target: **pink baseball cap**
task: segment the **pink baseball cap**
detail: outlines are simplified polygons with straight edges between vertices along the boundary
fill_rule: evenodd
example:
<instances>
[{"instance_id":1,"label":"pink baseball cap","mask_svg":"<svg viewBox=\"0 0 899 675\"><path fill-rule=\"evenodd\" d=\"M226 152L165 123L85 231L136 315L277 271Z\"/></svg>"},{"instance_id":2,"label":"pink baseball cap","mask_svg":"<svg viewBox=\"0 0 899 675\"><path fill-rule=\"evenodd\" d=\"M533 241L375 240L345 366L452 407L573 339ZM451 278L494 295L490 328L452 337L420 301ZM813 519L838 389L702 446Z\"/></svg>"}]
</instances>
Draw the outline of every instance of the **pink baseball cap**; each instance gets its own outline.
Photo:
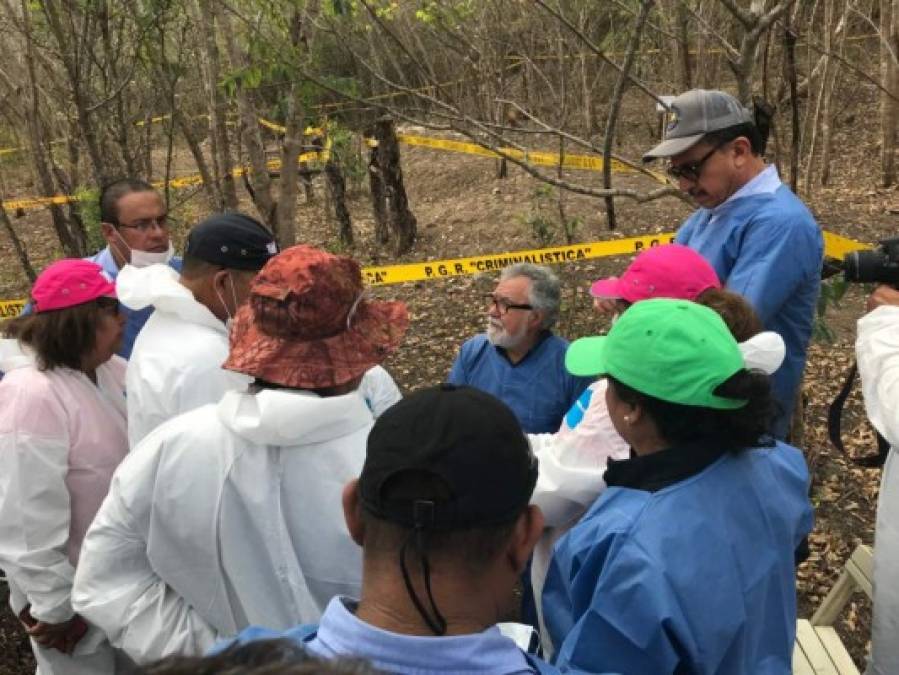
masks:
<instances>
[{"instance_id":1,"label":"pink baseball cap","mask_svg":"<svg viewBox=\"0 0 899 675\"><path fill-rule=\"evenodd\" d=\"M632 303L652 298L662 298L694 300L704 291L710 288L721 288L721 283L714 269L707 260L691 248L677 244L653 246L640 253L631 263L621 276L598 280L592 284L590 291L593 297L611 299L622 299Z\"/></svg>"},{"instance_id":2,"label":"pink baseball cap","mask_svg":"<svg viewBox=\"0 0 899 675\"><path fill-rule=\"evenodd\" d=\"M100 265L89 261L78 259L62 259L48 266L36 279L31 292L35 313L62 309L86 303L101 297L116 297L115 285Z\"/></svg>"}]
</instances>

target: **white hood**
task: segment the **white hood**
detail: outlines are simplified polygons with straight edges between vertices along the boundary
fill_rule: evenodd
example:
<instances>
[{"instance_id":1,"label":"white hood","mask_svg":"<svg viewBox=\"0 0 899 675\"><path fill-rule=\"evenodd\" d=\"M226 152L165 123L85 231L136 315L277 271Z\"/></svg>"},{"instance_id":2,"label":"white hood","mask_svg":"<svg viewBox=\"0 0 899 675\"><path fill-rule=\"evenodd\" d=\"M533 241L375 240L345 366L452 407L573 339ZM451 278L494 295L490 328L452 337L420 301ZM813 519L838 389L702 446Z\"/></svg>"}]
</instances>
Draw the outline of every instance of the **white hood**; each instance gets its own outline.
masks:
<instances>
[{"instance_id":1,"label":"white hood","mask_svg":"<svg viewBox=\"0 0 899 675\"><path fill-rule=\"evenodd\" d=\"M254 394L231 391L227 392L218 405L218 416L225 426L244 439L259 445L291 446L315 444L350 434L362 427L373 424L373 417L361 394L357 391L340 396L322 398L311 392L291 390L266 389Z\"/></svg>"},{"instance_id":2,"label":"white hood","mask_svg":"<svg viewBox=\"0 0 899 675\"><path fill-rule=\"evenodd\" d=\"M21 345L17 339L0 339L0 371L5 373L20 367L33 364L35 360L31 351Z\"/></svg>"},{"instance_id":3,"label":"white hood","mask_svg":"<svg viewBox=\"0 0 899 675\"><path fill-rule=\"evenodd\" d=\"M186 321L206 326L226 335L227 331L225 324L221 321L206 307L197 301L189 290L179 282L178 272L165 264L155 264L141 269L130 265L123 266L116 279L116 289L119 301L131 310L139 310L152 306L162 312L173 314Z\"/></svg>"}]
</instances>

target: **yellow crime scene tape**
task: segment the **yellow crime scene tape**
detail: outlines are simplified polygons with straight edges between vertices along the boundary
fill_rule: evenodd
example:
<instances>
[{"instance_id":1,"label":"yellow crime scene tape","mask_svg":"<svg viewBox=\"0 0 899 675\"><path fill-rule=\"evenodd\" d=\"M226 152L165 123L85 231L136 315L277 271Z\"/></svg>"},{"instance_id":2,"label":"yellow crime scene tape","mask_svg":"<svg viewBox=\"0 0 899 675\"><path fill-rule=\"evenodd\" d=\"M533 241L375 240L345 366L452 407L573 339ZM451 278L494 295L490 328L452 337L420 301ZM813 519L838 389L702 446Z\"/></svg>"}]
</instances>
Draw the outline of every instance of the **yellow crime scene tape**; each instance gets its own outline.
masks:
<instances>
[{"instance_id":1,"label":"yellow crime scene tape","mask_svg":"<svg viewBox=\"0 0 899 675\"><path fill-rule=\"evenodd\" d=\"M398 134L396 139L403 144L496 159L502 157L498 153L473 143L432 137L406 134ZM14 210L29 210L53 204L64 204L77 201L77 197L70 195L56 195L51 197L34 197L2 201L5 207ZM540 166L559 166L559 157L557 153L538 151L523 151L513 148L500 148L508 156ZM562 166L566 168L601 171L603 166L603 158L595 156L566 154L563 158ZM323 150L304 153L298 158L298 162L327 161L330 155L331 138L327 136ZM168 182L169 187L176 189L197 185L203 182L199 173L173 179ZM616 160L612 160L612 170L617 173L639 173L636 169ZM286 128L273 122L260 118L260 123L276 131L285 132ZM247 173L248 169L244 167L237 167L231 170L231 176L239 177ZM322 135L323 128L308 127L305 131L307 135ZM269 169L276 170L280 168L280 160L272 160L266 164ZM652 172L646 172L655 179L663 183L668 182L663 175ZM161 188L165 187L165 182L159 181L153 183L154 187ZM376 143L369 138L369 145Z\"/></svg>"},{"instance_id":2,"label":"yellow crime scene tape","mask_svg":"<svg viewBox=\"0 0 899 675\"><path fill-rule=\"evenodd\" d=\"M404 134L397 134L397 140L407 145L432 148L446 151L492 158L501 158L501 154L473 143L423 136ZM507 156L541 166L559 166L559 157L557 153L538 151L524 151L513 148L500 148L501 152ZM563 156L562 166L568 168L584 169L596 171L601 171L603 167L602 157L582 155L567 155ZM635 169L616 160L612 160L612 169L617 173L637 173Z\"/></svg>"},{"instance_id":3,"label":"yellow crime scene tape","mask_svg":"<svg viewBox=\"0 0 899 675\"><path fill-rule=\"evenodd\" d=\"M364 279L371 285L384 285L460 276L500 270L513 264L524 262L539 264L553 264L579 261L618 255L634 254L648 247L672 243L676 233L662 233L614 240L606 240L573 245L490 254L462 258L363 268ZM824 231L825 256L841 260L849 252L871 248L872 246Z\"/></svg>"},{"instance_id":4,"label":"yellow crime scene tape","mask_svg":"<svg viewBox=\"0 0 899 675\"><path fill-rule=\"evenodd\" d=\"M578 261L637 252L647 247L670 243L675 235L666 233L564 246L499 253L451 259L394 265L362 268L364 279L371 285L384 285L452 277L496 271L520 262L528 262L536 264L553 264Z\"/></svg>"},{"instance_id":5,"label":"yellow crime scene tape","mask_svg":"<svg viewBox=\"0 0 899 675\"><path fill-rule=\"evenodd\" d=\"M171 114L167 114L149 118L149 120L139 120L133 123L135 127L144 127L147 123L154 124L162 122L170 118ZM286 127L260 117L258 121L260 125L265 127L282 133L286 132ZM26 148L19 146L14 147L0 148L0 156L4 156L20 152L26 150ZM324 132L323 128L319 127L308 127L304 130L304 134L308 136L322 136ZM209 114L195 116L195 118L208 118ZM65 142L62 140L55 140L50 143L60 143Z\"/></svg>"},{"instance_id":6,"label":"yellow crime scene tape","mask_svg":"<svg viewBox=\"0 0 899 675\"><path fill-rule=\"evenodd\" d=\"M831 258L842 260L847 253L862 250L868 250L874 248L871 245L853 240L833 233L828 231L822 231L824 240L825 256Z\"/></svg>"},{"instance_id":7,"label":"yellow crime scene tape","mask_svg":"<svg viewBox=\"0 0 899 675\"><path fill-rule=\"evenodd\" d=\"M671 243L676 233L660 233L613 240L607 240L564 246L524 250L458 258L383 266L369 266L362 269L363 278L370 286L378 286L439 279L497 271L520 262L528 262L536 264L556 264L638 253L646 248ZM840 259L848 252L873 248L869 245L824 231L825 256ZM26 304L25 300L0 301L0 318L10 318L19 315Z\"/></svg>"},{"instance_id":8,"label":"yellow crime scene tape","mask_svg":"<svg viewBox=\"0 0 899 675\"><path fill-rule=\"evenodd\" d=\"M16 317L23 311L26 301L24 300L9 300L5 301L0 301L0 319L4 319Z\"/></svg>"},{"instance_id":9,"label":"yellow crime scene tape","mask_svg":"<svg viewBox=\"0 0 899 675\"><path fill-rule=\"evenodd\" d=\"M34 197L1 201L4 207L13 210L30 210L54 204L61 205L77 201L77 197L73 195L57 195L49 197ZM298 157L298 163L317 161L327 161L330 156L331 141L328 137L322 150L303 153ZM203 183L201 174L193 174L169 180L167 185L174 189L178 189ZM232 177L239 177L251 171L245 167L236 167L231 170ZM271 170L277 170L281 168L281 160L275 159L267 162L267 167ZM157 181L152 183L155 188L160 189L166 186L166 181Z\"/></svg>"}]
</instances>

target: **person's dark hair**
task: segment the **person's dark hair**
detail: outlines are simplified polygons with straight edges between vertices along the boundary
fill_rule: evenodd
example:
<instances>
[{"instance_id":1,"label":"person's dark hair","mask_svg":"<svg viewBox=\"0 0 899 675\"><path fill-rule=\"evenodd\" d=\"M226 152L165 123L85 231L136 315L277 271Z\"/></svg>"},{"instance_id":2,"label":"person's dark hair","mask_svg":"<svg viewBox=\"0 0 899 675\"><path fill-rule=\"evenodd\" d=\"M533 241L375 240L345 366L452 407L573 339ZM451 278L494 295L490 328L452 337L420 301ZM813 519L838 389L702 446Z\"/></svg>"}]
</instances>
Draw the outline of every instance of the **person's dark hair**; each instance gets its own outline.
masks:
<instances>
[{"instance_id":1,"label":"person's dark hair","mask_svg":"<svg viewBox=\"0 0 899 675\"><path fill-rule=\"evenodd\" d=\"M761 371L742 369L714 390L716 395L728 398L748 400L743 409L723 410L673 403L643 394L609 376L608 381L618 398L631 405L639 405L652 418L661 437L675 446L694 443L713 444L727 450L737 451L768 444L770 437L769 430L774 408L769 376Z\"/></svg>"},{"instance_id":2,"label":"person's dark hair","mask_svg":"<svg viewBox=\"0 0 899 675\"><path fill-rule=\"evenodd\" d=\"M142 675L374 675L378 672L363 660L342 658L331 660L320 659L309 654L301 645L286 639L270 639L233 645L218 654L201 657L172 656L142 667L139 671Z\"/></svg>"},{"instance_id":3,"label":"person's dark hair","mask_svg":"<svg viewBox=\"0 0 899 675\"><path fill-rule=\"evenodd\" d=\"M23 315L7 321L2 328L2 333L8 338L14 338L34 351L39 369L45 371L60 367L66 367L78 370L82 369L82 359L95 348L97 329L104 315L119 305L114 298L98 298L96 300L69 308Z\"/></svg>"},{"instance_id":4,"label":"person's dark hair","mask_svg":"<svg viewBox=\"0 0 899 675\"><path fill-rule=\"evenodd\" d=\"M224 269L221 265L217 265L198 258L185 252L182 258L181 276L190 279L194 279L213 274L218 271Z\"/></svg>"},{"instance_id":5,"label":"person's dark hair","mask_svg":"<svg viewBox=\"0 0 899 675\"><path fill-rule=\"evenodd\" d=\"M760 156L764 155L770 131L774 110L767 102L757 96L753 102L753 112L754 122L741 124L710 132L703 137L704 142L713 146L720 146L741 136L745 137L749 140L753 154Z\"/></svg>"},{"instance_id":6,"label":"person's dark hair","mask_svg":"<svg viewBox=\"0 0 899 675\"><path fill-rule=\"evenodd\" d=\"M482 571L502 550L508 541L517 517L511 521L495 526L465 529L446 532L426 531L424 542L426 554L432 564L437 560L450 560L458 563L466 573L476 574ZM446 485L438 478L426 472L409 470L392 477L383 488L386 498L407 501L411 504L417 500L441 501L449 497ZM378 518L363 508L362 514L365 525L365 535L364 548L366 553L396 556L412 530L398 524ZM414 547L410 547L410 554L414 554ZM420 561L412 560L415 565Z\"/></svg>"},{"instance_id":7,"label":"person's dark hair","mask_svg":"<svg viewBox=\"0 0 899 675\"><path fill-rule=\"evenodd\" d=\"M123 196L135 192L155 192L154 188L146 181L134 178L122 178L107 184L101 188L99 199L100 221L118 226L118 202Z\"/></svg>"},{"instance_id":8,"label":"person's dark hair","mask_svg":"<svg viewBox=\"0 0 899 675\"><path fill-rule=\"evenodd\" d=\"M740 294L725 289L709 288L696 298L696 302L713 310L721 316L734 338L739 342L743 342L763 331L764 327L760 319L748 301Z\"/></svg>"}]
</instances>

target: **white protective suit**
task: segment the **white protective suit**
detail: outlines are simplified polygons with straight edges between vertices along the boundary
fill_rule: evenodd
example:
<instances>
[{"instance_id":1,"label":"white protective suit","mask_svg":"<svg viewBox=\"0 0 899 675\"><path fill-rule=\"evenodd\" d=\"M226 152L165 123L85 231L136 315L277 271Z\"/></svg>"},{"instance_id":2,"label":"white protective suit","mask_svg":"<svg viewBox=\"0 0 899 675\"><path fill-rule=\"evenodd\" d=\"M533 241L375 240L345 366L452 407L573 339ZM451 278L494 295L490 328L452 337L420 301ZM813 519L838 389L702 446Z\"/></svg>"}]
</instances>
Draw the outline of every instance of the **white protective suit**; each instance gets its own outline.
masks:
<instances>
[{"instance_id":1,"label":"white protective suit","mask_svg":"<svg viewBox=\"0 0 899 675\"><path fill-rule=\"evenodd\" d=\"M64 367L42 372L36 368L32 353L20 350L15 340L1 340L0 347L0 369L6 374L0 384L0 566L8 577L11 609L16 616L29 604L31 616L41 621L58 624L71 619L74 614L70 599L73 580L83 538L108 489L114 470L127 453L124 387L125 361L116 356L96 369L97 385L83 373ZM127 671L99 629L91 625L70 656L31 641L40 675L97 675Z\"/></svg>"},{"instance_id":2,"label":"white protective suit","mask_svg":"<svg viewBox=\"0 0 899 675\"><path fill-rule=\"evenodd\" d=\"M167 265L153 265L142 269L127 265L119 272L116 283L119 300L130 309L137 310L153 305L156 309L136 338L127 370L128 414L128 432L130 447L134 447L155 428L175 416L206 404L218 402L227 390L245 390L252 381L250 377L220 368L229 351L227 327L207 307L197 301L189 290L178 281L178 273Z\"/></svg>"},{"instance_id":3,"label":"white protective suit","mask_svg":"<svg viewBox=\"0 0 899 675\"><path fill-rule=\"evenodd\" d=\"M166 264L139 268L128 265L121 270L116 281L118 300L134 311L153 305L156 309L136 338L127 371L128 411L128 431L130 447L134 447L156 427L180 414L207 404L218 403L226 391L246 391L253 378L221 368L229 352L228 328L205 306L197 301L189 290L178 281L178 273ZM376 417L402 397L390 374L379 365L367 371L359 388Z\"/></svg>"},{"instance_id":4,"label":"white protective suit","mask_svg":"<svg viewBox=\"0 0 899 675\"><path fill-rule=\"evenodd\" d=\"M880 306L858 321L856 352L867 416L876 429L893 445L883 468L877 511L874 547L874 585L872 645L867 675L894 675L899 672L899 554L899 461L896 448L899 444L899 306Z\"/></svg>"},{"instance_id":5,"label":"white protective suit","mask_svg":"<svg viewBox=\"0 0 899 675\"><path fill-rule=\"evenodd\" d=\"M606 487L603 477L609 459L621 460L630 457L630 446L614 429L605 400L607 380L601 379L592 384L582 395L565 417L558 432L551 434L527 434L538 463L540 473L530 502L539 506L544 515L546 529L535 547L531 564L530 577L544 650L547 655L553 652L544 624L541 597L555 542L578 522L580 518Z\"/></svg>"},{"instance_id":6,"label":"white protective suit","mask_svg":"<svg viewBox=\"0 0 899 675\"><path fill-rule=\"evenodd\" d=\"M108 495L85 539L73 591L74 608L106 631L110 640L141 664L169 654L203 654L215 641L253 624L278 629L317 621L330 598L340 594L358 598L361 587L361 551L346 532L340 495L345 484L360 474L373 417L359 392L325 399L304 391L264 390L258 393L228 392L218 404L200 407L159 427L134 448L117 471Z\"/></svg>"}]
</instances>

